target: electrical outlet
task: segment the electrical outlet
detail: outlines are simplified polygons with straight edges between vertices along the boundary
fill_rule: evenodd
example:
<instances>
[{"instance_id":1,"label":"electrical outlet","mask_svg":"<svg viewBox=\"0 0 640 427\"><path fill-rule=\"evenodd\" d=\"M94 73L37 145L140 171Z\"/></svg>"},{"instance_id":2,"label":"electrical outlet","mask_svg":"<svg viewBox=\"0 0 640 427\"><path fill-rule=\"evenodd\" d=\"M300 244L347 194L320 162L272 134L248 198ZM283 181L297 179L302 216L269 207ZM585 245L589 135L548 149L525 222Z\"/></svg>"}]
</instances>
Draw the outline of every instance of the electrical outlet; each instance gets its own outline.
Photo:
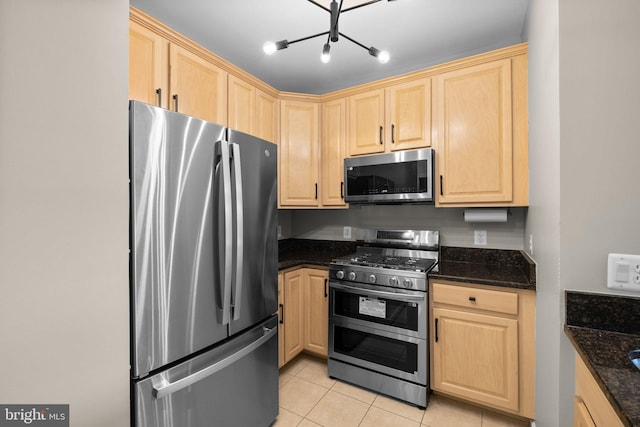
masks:
<instances>
[{"instance_id":1,"label":"electrical outlet","mask_svg":"<svg viewBox=\"0 0 640 427\"><path fill-rule=\"evenodd\" d=\"M343 238L348 239L352 238L351 237L351 227L349 226L344 226L343 229Z\"/></svg>"},{"instance_id":2,"label":"electrical outlet","mask_svg":"<svg viewBox=\"0 0 640 427\"><path fill-rule=\"evenodd\" d=\"M530 234L529 239L529 249L530 255L534 256L533 255L534 250L533 247L533 236L534 235Z\"/></svg>"},{"instance_id":3,"label":"electrical outlet","mask_svg":"<svg viewBox=\"0 0 640 427\"><path fill-rule=\"evenodd\" d=\"M277 225L277 237L280 238L282 237L282 229L281 225Z\"/></svg>"},{"instance_id":4,"label":"electrical outlet","mask_svg":"<svg viewBox=\"0 0 640 427\"><path fill-rule=\"evenodd\" d=\"M640 292L640 255L610 253L608 256L607 283L607 288Z\"/></svg>"},{"instance_id":5,"label":"electrical outlet","mask_svg":"<svg viewBox=\"0 0 640 427\"><path fill-rule=\"evenodd\" d=\"M475 230L474 233L474 244L480 246L486 246L487 244L487 231L485 230Z\"/></svg>"}]
</instances>

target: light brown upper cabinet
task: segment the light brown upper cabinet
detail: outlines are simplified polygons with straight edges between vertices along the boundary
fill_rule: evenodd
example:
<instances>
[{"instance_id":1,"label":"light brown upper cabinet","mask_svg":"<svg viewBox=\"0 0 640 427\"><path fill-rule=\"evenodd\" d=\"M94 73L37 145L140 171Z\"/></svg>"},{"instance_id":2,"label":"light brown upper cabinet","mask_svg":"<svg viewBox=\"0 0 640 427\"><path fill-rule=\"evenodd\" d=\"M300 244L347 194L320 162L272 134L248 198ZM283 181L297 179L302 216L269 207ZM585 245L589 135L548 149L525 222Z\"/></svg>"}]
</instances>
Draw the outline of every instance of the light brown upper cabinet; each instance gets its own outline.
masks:
<instances>
[{"instance_id":1,"label":"light brown upper cabinet","mask_svg":"<svg viewBox=\"0 0 640 427\"><path fill-rule=\"evenodd\" d=\"M318 162L319 158L319 107L317 103L312 102L281 100L281 135L279 147L279 186L280 207L309 207L318 206L319 202Z\"/></svg>"},{"instance_id":2,"label":"light brown upper cabinet","mask_svg":"<svg viewBox=\"0 0 640 427\"><path fill-rule=\"evenodd\" d=\"M419 79L353 95L349 97L349 155L353 156L427 147L431 145L431 82L429 78Z\"/></svg>"},{"instance_id":3,"label":"light brown upper cabinet","mask_svg":"<svg viewBox=\"0 0 640 427\"><path fill-rule=\"evenodd\" d=\"M278 145L279 139L278 135L279 127L279 115L278 100L274 97L256 88L256 103L254 129L253 134L258 137Z\"/></svg>"},{"instance_id":4,"label":"light brown upper cabinet","mask_svg":"<svg viewBox=\"0 0 640 427\"><path fill-rule=\"evenodd\" d=\"M387 151L392 151L422 148L431 146L431 79L426 78L394 85L385 89L386 112L385 139L387 146Z\"/></svg>"},{"instance_id":5,"label":"light brown upper cabinet","mask_svg":"<svg viewBox=\"0 0 640 427\"><path fill-rule=\"evenodd\" d=\"M522 206L528 203L527 131L526 118L526 57L520 57L503 59L457 69L433 77L433 128L436 162L436 206L511 206Z\"/></svg>"},{"instance_id":6,"label":"light brown upper cabinet","mask_svg":"<svg viewBox=\"0 0 640 427\"><path fill-rule=\"evenodd\" d=\"M158 23L157 31L151 31L157 23L147 22L148 18L137 12L130 15L138 21L130 20L130 63L129 94L130 98L224 125L227 121L227 72L205 59L208 53L196 54L201 50L196 47L187 49L164 38ZM144 26L140 22L146 22L149 26Z\"/></svg>"},{"instance_id":7,"label":"light brown upper cabinet","mask_svg":"<svg viewBox=\"0 0 640 427\"><path fill-rule=\"evenodd\" d=\"M326 102L322 106L321 149L320 169L321 183L321 202L322 206L330 207L346 207L347 205L344 200L344 159L346 151L346 100L343 98L333 101Z\"/></svg>"},{"instance_id":8,"label":"light brown upper cabinet","mask_svg":"<svg viewBox=\"0 0 640 427\"><path fill-rule=\"evenodd\" d=\"M166 108L168 104L168 64L169 42L159 35L135 22L130 22L129 33L129 98L135 100Z\"/></svg>"},{"instance_id":9,"label":"light brown upper cabinet","mask_svg":"<svg viewBox=\"0 0 640 427\"><path fill-rule=\"evenodd\" d=\"M177 45L170 44L170 81L171 109L179 112L215 123L226 125L227 115L226 111L227 101L227 73L199 56Z\"/></svg>"},{"instance_id":10,"label":"light brown upper cabinet","mask_svg":"<svg viewBox=\"0 0 640 427\"><path fill-rule=\"evenodd\" d=\"M277 122L278 115L277 108L277 100L249 83L233 75L229 75L228 80L228 126L234 129L253 135L271 142L276 143L278 139L277 134L278 127Z\"/></svg>"}]
</instances>

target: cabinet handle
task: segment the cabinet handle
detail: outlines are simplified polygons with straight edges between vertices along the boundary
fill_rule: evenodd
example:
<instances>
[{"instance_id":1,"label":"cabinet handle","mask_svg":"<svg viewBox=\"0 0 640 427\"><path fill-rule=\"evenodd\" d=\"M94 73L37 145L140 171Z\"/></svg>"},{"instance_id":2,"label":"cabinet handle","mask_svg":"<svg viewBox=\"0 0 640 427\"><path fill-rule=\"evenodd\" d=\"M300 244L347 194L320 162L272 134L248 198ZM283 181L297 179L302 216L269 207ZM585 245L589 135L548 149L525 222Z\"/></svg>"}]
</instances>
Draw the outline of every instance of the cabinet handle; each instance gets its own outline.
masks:
<instances>
[{"instance_id":1,"label":"cabinet handle","mask_svg":"<svg viewBox=\"0 0 640 427\"><path fill-rule=\"evenodd\" d=\"M395 144L395 134L394 136L395 130L395 126L393 123L391 126L391 143L394 144Z\"/></svg>"},{"instance_id":2,"label":"cabinet handle","mask_svg":"<svg viewBox=\"0 0 640 427\"><path fill-rule=\"evenodd\" d=\"M283 304L279 304L280 311L281 311L279 323L282 324L284 323L284 306Z\"/></svg>"},{"instance_id":3,"label":"cabinet handle","mask_svg":"<svg viewBox=\"0 0 640 427\"><path fill-rule=\"evenodd\" d=\"M470 302L476 302L476 297L472 296L470 296L469 299Z\"/></svg>"},{"instance_id":4,"label":"cabinet handle","mask_svg":"<svg viewBox=\"0 0 640 427\"><path fill-rule=\"evenodd\" d=\"M438 318L436 318L435 321L435 342L438 342Z\"/></svg>"},{"instance_id":5,"label":"cabinet handle","mask_svg":"<svg viewBox=\"0 0 640 427\"><path fill-rule=\"evenodd\" d=\"M344 199L344 182L341 182L341 190L340 188L341 199Z\"/></svg>"},{"instance_id":6,"label":"cabinet handle","mask_svg":"<svg viewBox=\"0 0 640 427\"><path fill-rule=\"evenodd\" d=\"M379 129L379 137L380 143L382 146L383 142L383 126L380 126Z\"/></svg>"},{"instance_id":7,"label":"cabinet handle","mask_svg":"<svg viewBox=\"0 0 640 427\"><path fill-rule=\"evenodd\" d=\"M161 108L162 108L162 90L163 89L160 88L156 89L157 99L157 106Z\"/></svg>"},{"instance_id":8,"label":"cabinet handle","mask_svg":"<svg viewBox=\"0 0 640 427\"><path fill-rule=\"evenodd\" d=\"M440 175L440 195L443 196L443 177L444 176Z\"/></svg>"},{"instance_id":9,"label":"cabinet handle","mask_svg":"<svg viewBox=\"0 0 640 427\"><path fill-rule=\"evenodd\" d=\"M178 94L174 94L172 97L174 101L175 112L178 112Z\"/></svg>"},{"instance_id":10,"label":"cabinet handle","mask_svg":"<svg viewBox=\"0 0 640 427\"><path fill-rule=\"evenodd\" d=\"M315 198L317 201L318 197L318 185L319 184L315 183Z\"/></svg>"},{"instance_id":11,"label":"cabinet handle","mask_svg":"<svg viewBox=\"0 0 640 427\"><path fill-rule=\"evenodd\" d=\"M324 294L325 300L328 296L328 289L327 291L328 278L325 278L324 281Z\"/></svg>"}]
</instances>

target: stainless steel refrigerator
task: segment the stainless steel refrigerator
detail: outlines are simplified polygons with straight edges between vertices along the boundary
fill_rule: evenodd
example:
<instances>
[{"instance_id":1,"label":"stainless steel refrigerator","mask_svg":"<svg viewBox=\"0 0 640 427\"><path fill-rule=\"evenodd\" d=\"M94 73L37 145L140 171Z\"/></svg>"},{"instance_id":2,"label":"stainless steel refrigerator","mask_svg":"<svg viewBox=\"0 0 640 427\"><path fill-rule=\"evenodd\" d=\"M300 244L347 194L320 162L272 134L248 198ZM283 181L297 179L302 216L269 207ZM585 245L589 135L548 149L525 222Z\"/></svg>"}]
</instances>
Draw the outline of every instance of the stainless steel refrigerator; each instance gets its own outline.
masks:
<instances>
[{"instance_id":1,"label":"stainless steel refrigerator","mask_svg":"<svg viewBox=\"0 0 640 427\"><path fill-rule=\"evenodd\" d=\"M132 424L139 427L269 426L278 415L277 318L277 154L275 145L249 135L191 117L131 100L130 105L130 146L131 352Z\"/></svg>"}]
</instances>

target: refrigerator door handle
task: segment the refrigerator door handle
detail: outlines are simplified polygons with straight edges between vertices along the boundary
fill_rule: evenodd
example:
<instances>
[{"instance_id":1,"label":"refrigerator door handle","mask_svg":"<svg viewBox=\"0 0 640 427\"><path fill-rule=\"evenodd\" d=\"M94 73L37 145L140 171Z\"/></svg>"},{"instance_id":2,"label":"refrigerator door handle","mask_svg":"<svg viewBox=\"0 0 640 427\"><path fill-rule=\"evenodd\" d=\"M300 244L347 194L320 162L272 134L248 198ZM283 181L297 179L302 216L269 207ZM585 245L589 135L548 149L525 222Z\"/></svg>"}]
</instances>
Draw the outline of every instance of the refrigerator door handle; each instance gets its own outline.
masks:
<instances>
[{"instance_id":1,"label":"refrigerator door handle","mask_svg":"<svg viewBox=\"0 0 640 427\"><path fill-rule=\"evenodd\" d=\"M204 379L209 376L214 374L231 365L252 352L271 339L277 332L277 326L270 329L263 326L263 335L240 350L203 369L177 381L171 383L165 380L159 385L154 384L152 394L156 399L160 399L171 394L190 386Z\"/></svg>"},{"instance_id":2,"label":"refrigerator door handle","mask_svg":"<svg viewBox=\"0 0 640 427\"><path fill-rule=\"evenodd\" d=\"M220 158L220 162L222 173L224 217L224 252L219 254L219 257L224 259L224 267L222 285L222 312L220 321L222 325L226 325L230 323L231 294L232 278L232 272L233 228L232 205L230 169L230 161L229 142L222 140L217 142Z\"/></svg>"},{"instance_id":3,"label":"refrigerator door handle","mask_svg":"<svg viewBox=\"0 0 640 427\"><path fill-rule=\"evenodd\" d=\"M232 318L235 320L239 319L240 315L242 297L243 273L244 260L243 259L244 250L243 246L244 238L244 208L243 201L242 178L240 147L237 143L230 143L231 153L233 160L233 168L234 176L233 180L235 188L235 205L236 213L235 217L236 227L236 235L234 240L236 245L235 260L235 266L234 287L232 299L233 314Z\"/></svg>"}]
</instances>

